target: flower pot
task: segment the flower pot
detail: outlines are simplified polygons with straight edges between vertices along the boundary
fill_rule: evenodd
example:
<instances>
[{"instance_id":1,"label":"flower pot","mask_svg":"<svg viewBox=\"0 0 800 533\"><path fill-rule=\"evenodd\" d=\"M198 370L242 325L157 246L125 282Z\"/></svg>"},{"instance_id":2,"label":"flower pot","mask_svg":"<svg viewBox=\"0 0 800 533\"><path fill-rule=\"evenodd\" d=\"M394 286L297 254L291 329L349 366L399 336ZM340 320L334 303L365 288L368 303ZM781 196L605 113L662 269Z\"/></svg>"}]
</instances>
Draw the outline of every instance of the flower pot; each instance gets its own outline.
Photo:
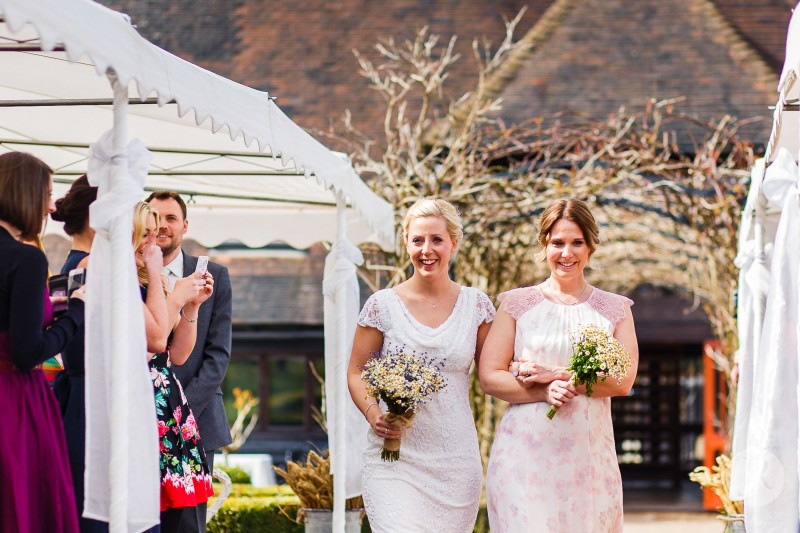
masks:
<instances>
[{"instance_id":1,"label":"flower pot","mask_svg":"<svg viewBox=\"0 0 800 533\"><path fill-rule=\"evenodd\" d=\"M726 523L724 533L746 533L744 519L744 515L731 514L733 515L729 515L723 519Z\"/></svg>"},{"instance_id":2,"label":"flower pot","mask_svg":"<svg viewBox=\"0 0 800 533\"><path fill-rule=\"evenodd\" d=\"M332 533L333 515L332 510L324 509L318 509L302 508L305 526L305 533ZM345 533L359 533L361 529L362 509L351 509L345 511Z\"/></svg>"}]
</instances>

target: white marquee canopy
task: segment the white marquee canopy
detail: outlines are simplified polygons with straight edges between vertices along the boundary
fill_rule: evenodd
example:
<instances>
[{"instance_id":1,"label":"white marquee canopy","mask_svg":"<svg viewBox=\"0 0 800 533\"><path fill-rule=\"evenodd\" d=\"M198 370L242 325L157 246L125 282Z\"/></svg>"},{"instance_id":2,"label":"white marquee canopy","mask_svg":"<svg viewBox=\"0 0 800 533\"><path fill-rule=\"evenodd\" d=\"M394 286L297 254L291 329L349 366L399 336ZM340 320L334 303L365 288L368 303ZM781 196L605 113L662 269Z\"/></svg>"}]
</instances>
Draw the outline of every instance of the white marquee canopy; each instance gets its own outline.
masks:
<instances>
[{"instance_id":1,"label":"white marquee canopy","mask_svg":"<svg viewBox=\"0 0 800 533\"><path fill-rule=\"evenodd\" d=\"M391 249L394 232L391 206L373 194L343 158L327 149L291 121L265 93L246 88L191 65L150 45L156 52L152 65L136 65L131 77L140 94L132 96L127 118L129 137L141 139L153 154L144 188L183 191L193 202L189 237L209 247L234 238L254 248L279 239L301 249L320 241L334 241L336 234L336 191L344 192L348 206L348 238L356 244L371 241ZM68 48L67 52L40 52L32 45L38 42L37 33L30 25L13 34L6 23L0 24L0 46L10 50L34 49L23 52L0 51L0 150L23 150L39 156L56 170L57 196L75 178L87 171L88 145L94 142L111 126L112 112L109 83L103 74L106 61ZM182 90L192 93L205 93L213 108L198 108L182 99L160 106L156 102L170 102ZM169 76L152 76L152 67L175 69ZM208 133L223 128L228 131L213 136ZM229 139L242 134L249 147L239 139ZM58 230L58 224L50 224L49 232ZM120 27L131 27L120 17Z\"/></svg>"}]
</instances>

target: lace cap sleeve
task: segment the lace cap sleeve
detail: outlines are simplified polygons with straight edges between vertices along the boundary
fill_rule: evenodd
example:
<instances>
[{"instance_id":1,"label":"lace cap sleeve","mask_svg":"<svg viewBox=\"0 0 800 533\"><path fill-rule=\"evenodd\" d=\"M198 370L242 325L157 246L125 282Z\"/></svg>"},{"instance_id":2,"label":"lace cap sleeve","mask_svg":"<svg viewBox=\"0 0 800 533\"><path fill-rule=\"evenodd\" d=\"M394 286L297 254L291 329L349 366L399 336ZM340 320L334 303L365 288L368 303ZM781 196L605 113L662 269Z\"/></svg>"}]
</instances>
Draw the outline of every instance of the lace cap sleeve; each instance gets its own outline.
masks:
<instances>
[{"instance_id":1,"label":"lace cap sleeve","mask_svg":"<svg viewBox=\"0 0 800 533\"><path fill-rule=\"evenodd\" d=\"M635 304L631 299L614 293L608 292L595 288L587 301L596 311L609 320L614 327L625 317L625 310Z\"/></svg>"},{"instance_id":2,"label":"lace cap sleeve","mask_svg":"<svg viewBox=\"0 0 800 533\"><path fill-rule=\"evenodd\" d=\"M532 287L525 287L511 290L500 294L497 299L501 302L500 308L504 310L517 321L525 313L544 300L544 295L536 285Z\"/></svg>"},{"instance_id":3,"label":"lace cap sleeve","mask_svg":"<svg viewBox=\"0 0 800 533\"><path fill-rule=\"evenodd\" d=\"M480 291L476 291L477 293L476 305L477 309L476 318L478 327L484 322L491 323L494 318L496 313L495 308L488 296L484 293Z\"/></svg>"},{"instance_id":4,"label":"lace cap sleeve","mask_svg":"<svg viewBox=\"0 0 800 533\"><path fill-rule=\"evenodd\" d=\"M385 332L385 327L382 318L378 293L374 293L367 300L358 317L357 324L364 327L372 327L377 329L382 332Z\"/></svg>"}]
</instances>

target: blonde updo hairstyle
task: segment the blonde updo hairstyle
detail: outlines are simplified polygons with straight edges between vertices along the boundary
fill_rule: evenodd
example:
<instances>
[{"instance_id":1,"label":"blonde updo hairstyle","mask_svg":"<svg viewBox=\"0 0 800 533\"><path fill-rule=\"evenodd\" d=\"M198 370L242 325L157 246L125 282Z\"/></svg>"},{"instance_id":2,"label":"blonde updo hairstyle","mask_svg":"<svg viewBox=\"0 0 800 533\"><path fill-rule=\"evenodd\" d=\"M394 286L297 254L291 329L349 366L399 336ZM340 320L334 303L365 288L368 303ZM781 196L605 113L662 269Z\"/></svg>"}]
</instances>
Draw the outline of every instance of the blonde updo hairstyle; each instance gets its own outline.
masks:
<instances>
[{"instance_id":1,"label":"blonde updo hairstyle","mask_svg":"<svg viewBox=\"0 0 800 533\"><path fill-rule=\"evenodd\" d=\"M463 227L461 219L457 209L451 203L441 199L435 198L423 198L416 201L408 210L403 221L403 240L407 243L409 226L412 220L427 217L435 217L442 218L445 222L447 231L452 241L458 245L463 237Z\"/></svg>"},{"instance_id":2,"label":"blonde updo hairstyle","mask_svg":"<svg viewBox=\"0 0 800 533\"><path fill-rule=\"evenodd\" d=\"M587 204L581 200L561 199L552 202L546 207L540 218L538 240L542 248L536 255L536 259L542 261L546 259L546 249L548 240L553 227L558 221L564 219L572 222L580 227L589 250L590 259L600 243L598 225Z\"/></svg>"},{"instance_id":3,"label":"blonde updo hairstyle","mask_svg":"<svg viewBox=\"0 0 800 533\"><path fill-rule=\"evenodd\" d=\"M160 224L160 217L158 212L154 207L147 203L143 202L139 202L134 206L133 229L133 247L134 251L138 249L145 240L145 233L147 230L147 221L150 216L155 217L156 232ZM146 268L140 266L137 270L138 279L140 286L146 286L148 283L148 278ZM168 294L168 281L166 277L162 275L161 279L165 294Z\"/></svg>"}]
</instances>

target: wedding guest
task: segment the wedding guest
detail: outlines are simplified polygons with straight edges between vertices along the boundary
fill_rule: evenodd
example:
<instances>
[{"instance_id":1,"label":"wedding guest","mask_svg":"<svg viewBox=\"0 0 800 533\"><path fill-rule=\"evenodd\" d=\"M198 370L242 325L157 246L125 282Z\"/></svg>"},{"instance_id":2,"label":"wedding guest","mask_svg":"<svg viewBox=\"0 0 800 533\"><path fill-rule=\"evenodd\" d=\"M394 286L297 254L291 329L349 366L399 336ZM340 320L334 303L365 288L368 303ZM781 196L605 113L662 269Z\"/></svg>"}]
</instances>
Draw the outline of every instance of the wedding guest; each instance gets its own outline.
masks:
<instances>
[{"instance_id":1,"label":"wedding guest","mask_svg":"<svg viewBox=\"0 0 800 533\"><path fill-rule=\"evenodd\" d=\"M209 470L213 472L213 461L216 450L233 442L223 402L221 387L231 357L232 323L232 294L230 277L227 268L210 260L207 268L215 281L213 293L200 308L197 325L197 341L191 354L184 364L174 369L183 386L188 401L196 415ZM177 280L194 272L199 259L182 251L182 243L189 226L186 204L176 191L156 191L145 200L155 207L161 215L156 243L162 248L164 272L172 285ZM187 508L184 512L180 532L185 533L205 532L206 514L206 504L201 504L194 508Z\"/></svg>"},{"instance_id":2,"label":"wedding guest","mask_svg":"<svg viewBox=\"0 0 800 533\"><path fill-rule=\"evenodd\" d=\"M395 287L376 292L367 301L358 319L348 372L350 396L371 425L368 445L364 452L363 497L371 528L376 532L472 532L478 511L482 480L482 468L475 425L469 399L470 368L478 359L495 311L490 299L479 290L462 286L450 279L448 270L463 234L461 221L454 206L442 199L420 199L409 208L403 223L403 239L414 270L411 278ZM422 354L441 365L446 387L418 409L411 428L402 433L386 420L386 406L368 395L360 375L363 367L376 353L401 347ZM380 458L384 438L402 439L401 455L397 462L385 462Z\"/></svg>"},{"instance_id":3,"label":"wedding guest","mask_svg":"<svg viewBox=\"0 0 800 533\"><path fill-rule=\"evenodd\" d=\"M66 195L55 202L56 210L50 215L53 220L63 222L64 232L71 238L72 244L71 249L61 269L61 274L67 274L73 269L86 267L95 232L89 223L89 207L97 197L97 187L90 186L87 176L83 175L74 181Z\"/></svg>"},{"instance_id":4,"label":"wedding guest","mask_svg":"<svg viewBox=\"0 0 800 533\"><path fill-rule=\"evenodd\" d=\"M63 368L60 358L60 354L47 359L39 365L43 375L50 386L53 386L57 375ZM46 254L41 236L42 235L38 235L33 241L22 241L26 244L29 244L36 247ZM51 302L66 304L65 300L62 302L60 297L51 297ZM49 268L48 269L48 281L51 275Z\"/></svg>"},{"instance_id":5,"label":"wedding guest","mask_svg":"<svg viewBox=\"0 0 800 533\"><path fill-rule=\"evenodd\" d=\"M161 250L155 243L159 224L159 215L153 206L140 201L136 206L134 218L134 250L146 312L146 326L148 338L149 364L154 390L160 447L161 509L161 531L168 533L180 531L185 509L206 503L209 496L213 495L212 483L195 417L173 368L186 362L196 343L199 307L213 294L214 281L212 275L195 273L176 282L171 294L167 288L168 282L161 272L163 261Z\"/></svg>"},{"instance_id":6,"label":"wedding guest","mask_svg":"<svg viewBox=\"0 0 800 533\"><path fill-rule=\"evenodd\" d=\"M64 368L56 377L54 391L59 402L65 433L81 533L108 531L108 524L99 521L83 517L84 499L85 440L86 417L85 398L85 342L84 327L81 326L79 334L75 336L62 353L62 361ZM89 224L89 207L97 196L97 188L89 185L88 178L84 175L74 181L66 195L55 202L56 209L51 215L52 219L64 223L63 230L72 238L72 246L60 274L67 274L73 269L86 267L94 236L94 231Z\"/></svg>"},{"instance_id":7,"label":"wedding guest","mask_svg":"<svg viewBox=\"0 0 800 533\"><path fill-rule=\"evenodd\" d=\"M489 462L486 485L490 527L493 532L504 533L578 531L602 533L623 532L622 485L616 456L609 397L628 395L635 378L638 352L630 299L590 286L584 276L584 271L599 243L598 226L586 203L575 200L559 200L550 204L541 215L538 238L543 250L536 256L547 261L550 271L548 279L539 285L517 289L501 294L498 313L484 346L479 368L481 384L485 392L510 403L497 431ZM590 398L585 395L585 386L571 386L566 370L573 352L568 331L587 324L597 325L620 341L634 360L631 370L621 384L612 379L595 384ZM514 367L521 374L516 378L508 369L512 360L523 363ZM551 405L560 408L552 421L545 416Z\"/></svg>"},{"instance_id":8,"label":"wedding guest","mask_svg":"<svg viewBox=\"0 0 800 533\"><path fill-rule=\"evenodd\" d=\"M63 350L72 338L79 334L84 318L84 289L77 290L69 300L67 310L57 321L53 321L52 305L47 290L47 259L42 251L22 242L35 240L48 213L53 211L51 168L30 154L11 152L0 156L0 429L0 531L22 531L32 533L59 532L78 532L78 522L63 427L56 400L37 365Z\"/></svg>"}]
</instances>

